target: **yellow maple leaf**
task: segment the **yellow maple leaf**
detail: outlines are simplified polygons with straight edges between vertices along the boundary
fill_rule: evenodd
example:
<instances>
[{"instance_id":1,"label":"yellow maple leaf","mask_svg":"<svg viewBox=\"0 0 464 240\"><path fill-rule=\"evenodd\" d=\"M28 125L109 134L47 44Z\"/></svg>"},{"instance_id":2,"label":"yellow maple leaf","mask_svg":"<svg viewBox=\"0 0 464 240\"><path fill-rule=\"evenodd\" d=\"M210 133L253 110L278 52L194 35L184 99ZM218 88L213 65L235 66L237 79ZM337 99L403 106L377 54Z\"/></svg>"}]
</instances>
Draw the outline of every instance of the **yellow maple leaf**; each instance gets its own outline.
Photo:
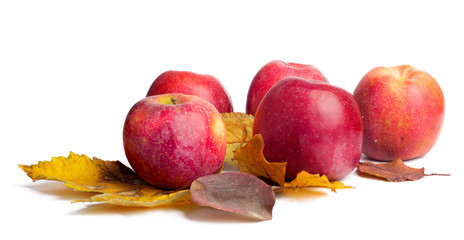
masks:
<instances>
[{"instance_id":1,"label":"yellow maple leaf","mask_svg":"<svg viewBox=\"0 0 464 240\"><path fill-rule=\"evenodd\" d=\"M252 135L254 116L249 114L242 113L236 112L230 113L223 113L221 114L224 124L226 128L227 136L227 146L226 155L224 161L229 165L237 167L237 161L233 161L234 156L234 152L240 147L242 143L247 143L251 139Z\"/></svg>"},{"instance_id":2,"label":"yellow maple leaf","mask_svg":"<svg viewBox=\"0 0 464 240\"><path fill-rule=\"evenodd\" d=\"M190 202L190 190L182 190L166 192L163 191L161 192L157 189L151 186L143 185L138 188L131 190L123 192L98 194L89 198L88 200L78 200L72 201L73 203L78 202L104 202L117 205L125 206L146 207L171 206Z\"/></svg>"},{"instance_id":3,"label":"yellow maple leaf","mask_svg":"<svg viewBox=\"0 0 464 240\"><path fill-rule=\"evenodd\" d=\"M248 137L244 142L248 142L251 138L253 129L254 117L253 115L237 112L233 112L231 113L222 113L221 115L226 128L227 134L227 143L241 143L244 132L243 134L244 128Z\"/></svg>"},{"instance_id":4,"label":"yellow maple leaf","mask_svg":"<svg viewBox=\"0 0 464 240\"><path fill-rule=\"evenodd\" d=\"M105 202L125 206L140 206L151 207L180 204L190 202L189 190L171 191L166 191L153 187L137 176L134 172L119 161L106 161L96 158L91 159L85 155L78 155L71 152L68 157L54 157L49 161L42 161L37 164L31 165L18 165L34 182L37 180L52 180L64 182L65 186L80 191L103 193L94 196L87 200L78 200L72 202L83 202L87 201L92 202Z\"/></svg>"},{"instance_id":5,"label":"yellow maple leaf","mask_svg":"<svg viewBox=\"0 0 464 240\"><path fill-rule=\"evenodd\" d=\"M273 162L271 163L266 160L263 154L264 145L264 141L261 135L257 134L251 138L251 139L246 145L241 147L235 151L234 155L234 159L238 161L238 165L239 171L252 174L258 177L266 178L283 187L285 183L285 176L286 162Z\"/></svg>"},{"instance_id":6,"label":"yellow maple leaf","mask_svg":"<svg viewBox=\"0 0 464 240\"><path fill-rule=\"evenodd\" d=\"M290 188L294 188L292 189L297 190L301 188L310 187L322 187L329 188L333 191L336 192L335 188L336 189L352 188L349 186L345 186L342 182L338 181L332 181L331 183L325 175L320 176L320 174L310 174L305 171L301 171L303 172L298 173L295 179L289 183L285 183L285 187Z\"/></svg>"},{"instance_id":7,"label":"yellow maple leaf","mask_svg":"<svg viewBox=\"0 0 464 240\"><path fill-rule=\"evenodd\" d=\"M332 181L331 183L325 175L320 176L320 174L310 174L305 171L300 172L294 180L290 182L285 182L286 162L273 162L271 163L266 160L263 153L264 145L264 141L261 135L257 134L250 139L247 145L239 147L235 152L234 158L238 161L238 165L239 171L268 179L276 183L282 188L292 188L296 190L307 187L322 187L329 188L334 192L338 189L350 188L352 187L344 185L341 181Z\"/></svg>"}]
</instances>

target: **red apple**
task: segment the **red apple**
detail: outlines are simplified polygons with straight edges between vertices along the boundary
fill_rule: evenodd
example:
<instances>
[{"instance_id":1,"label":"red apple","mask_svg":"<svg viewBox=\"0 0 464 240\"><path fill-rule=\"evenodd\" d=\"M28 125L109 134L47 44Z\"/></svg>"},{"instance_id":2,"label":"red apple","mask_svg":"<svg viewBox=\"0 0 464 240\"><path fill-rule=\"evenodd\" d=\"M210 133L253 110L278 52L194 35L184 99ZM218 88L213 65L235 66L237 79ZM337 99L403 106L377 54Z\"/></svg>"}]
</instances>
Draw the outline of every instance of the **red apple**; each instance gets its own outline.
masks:
<instances>
[{"instance_id":1,"label":"red apple","mask_svg":"<svg viewBox=\"0 0 464 240\"><path fill-rule=\"evenodd\" d=\"M309 80L317 80L325 82L328 82L324 75L315 67L311 65L302 64L298 63L287 63L279 60L275 60L270 62L265 65L258 71L250 85L247 98L246 109L246 113L250 114L255 115L257 109L263 97L276 82L284 78L292 76L301 78Z\"/></svg>"},{"instance_id":2,"label":"red apple","mask_svg":"<svg viewBox=\"0 0 464 240\"><path fill-rule=\"evenodd\" d=\"M198 96L204 99L214 105L220 113L233 112L233 107L232 102L227 92L218 80L218 79L211 75L198 74L193 72L185 71L175 71L171 70L163 73L156 78L149 89L147 96L157 95L171 93L179 93Z\"/></svg>"},{"instance_id":3,"label":"red apple","mask_svg":"<svg viewBox=\"0 0 464 240\"><path fill-rule=\"evenodd\" d=\"M363 130L361 114L354 98L349 92L321 81L306 80L294 77L290 77L279 81L272 87L263 99L256 112L253 129L253 134L262 134L265 144L263 152L267 160L271 162L287 162L286 173L286 180L293 180L299 172L304 170L312 174L324 174L331 180L341 179L351 172L357 165L362 153Z\"/></svg>"},{"instance_id":4,"label":"red apple","mask_svg":"<svg viewBox=\"0 0 464 240\"><path fill-rule=\"evenodd\" d=\"M392 67L378 67L373 69L362 78L354 92L354 96L359 106L364 122L364 142L363 151L368 157L379 160L389 161L399 158L405 160L414 158L424 155L434 146L442 127L444 116L444 98L443 93L438 83L430 74L407 65Z\"/></svg>"},{"instance_id":5,"label":"red apple","mask_svg":"<svg viewBox=\"0 0 464 240\"><path fill-rule=\"evenodd\" d=\"M157 187L165 189L179 189L188 187L192 181L201 176L217 173L221 168L226 151L226 130L220 114L213 105L197 96L178 94L174 93L147 97L136 103L129 112L124 123L123 136L124 149L128 160L131 166L138 175L149 183Z\"/></svg>"}]
</instances>

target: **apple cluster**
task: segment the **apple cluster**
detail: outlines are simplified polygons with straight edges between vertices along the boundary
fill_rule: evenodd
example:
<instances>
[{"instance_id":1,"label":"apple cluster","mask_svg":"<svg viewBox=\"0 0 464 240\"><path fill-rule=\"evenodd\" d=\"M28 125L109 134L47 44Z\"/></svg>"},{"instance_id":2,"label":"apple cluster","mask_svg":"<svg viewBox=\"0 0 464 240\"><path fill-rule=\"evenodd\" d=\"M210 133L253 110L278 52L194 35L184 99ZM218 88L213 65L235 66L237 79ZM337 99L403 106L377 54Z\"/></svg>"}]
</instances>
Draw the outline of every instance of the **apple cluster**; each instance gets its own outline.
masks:
<instances>
[{"instance_id":1,"label":"apple cluster","mask_svg":"<svg viewBox=\"0 0 464 240\"><path fill-rule=\"evenodd\" d=\"M286 179L292 181L300 171L323 174L331 180L342 179L356 167L363 153L373 159L390 161L400 157L404 160L422 156L432 148L438 137L443 123L444 109L444 97L439 85L431 75L407 65L388 68L384 67L374 68L361 79L353 94L331 84L319 69L311 65L285 62L277 60L268 63L259 70L251 82L247 96L246 113L254 115L253 134L262 134L265 145L263 153L269 162L287 162ZM123 136L124 149L128 160L135 172L149 183L162 189L179 189L189 187L192 181L201 176L217 173L221 168L227 147L226 130L220 113L233 112L232 100L226 90L214 76L184 71L166 71L157 77L149 89L146 97L135 104L129 112L124 123Z\"/></svg>"}]
</instances>

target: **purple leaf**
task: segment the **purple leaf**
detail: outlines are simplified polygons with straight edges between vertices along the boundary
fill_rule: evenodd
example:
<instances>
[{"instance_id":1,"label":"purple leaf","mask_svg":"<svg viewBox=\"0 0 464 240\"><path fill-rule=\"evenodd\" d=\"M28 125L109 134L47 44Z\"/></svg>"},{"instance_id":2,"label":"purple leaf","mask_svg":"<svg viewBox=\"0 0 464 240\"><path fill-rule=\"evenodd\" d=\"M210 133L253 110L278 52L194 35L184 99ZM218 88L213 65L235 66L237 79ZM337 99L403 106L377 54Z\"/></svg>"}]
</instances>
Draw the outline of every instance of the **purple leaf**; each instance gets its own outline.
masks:
<instances>
[{"instance_id":1,"label":"purple leaf","mask_svg":"<svg viewBox=\"0 0 464 240\"><path fill-rule=\"evenodd\" d=\"M196 205L203 206L207 206L218 209L231 212L248 214L260 220L268 220L272 219L272 210L275 203L275 195L271 187L260 179L250 174L238 172L227 172L219 174L215 174L201 177L192 182L190 189L191 199Z\"/></svg>"}]
</instances>

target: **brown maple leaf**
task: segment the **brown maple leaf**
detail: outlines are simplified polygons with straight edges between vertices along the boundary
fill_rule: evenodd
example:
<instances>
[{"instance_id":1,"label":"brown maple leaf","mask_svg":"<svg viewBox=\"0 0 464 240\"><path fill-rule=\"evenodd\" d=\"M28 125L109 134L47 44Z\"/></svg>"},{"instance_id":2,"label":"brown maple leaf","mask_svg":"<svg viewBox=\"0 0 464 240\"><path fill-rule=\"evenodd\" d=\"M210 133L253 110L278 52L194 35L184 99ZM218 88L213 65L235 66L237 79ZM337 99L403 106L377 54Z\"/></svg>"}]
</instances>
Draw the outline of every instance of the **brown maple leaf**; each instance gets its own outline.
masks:
<instances>
[{"instance_id":1,"label":"brown maple leaf","mask_svg":"<svg viewBox=\"0 0 464 240\"><path fill-rule=\"evenodd\" d=\"M376 164L371 162L360 162L358 165L358 169L360 172L376 176L382 178L386 179L387 181L394 182L400 182L408 180L413 181L421 179L425 176L436 175L449 176L449 174L424 174L424 168L419 169L410 167L404 164L402 160L398 158L391 162L385 163Z\"/></svg>"}]
</instances>

